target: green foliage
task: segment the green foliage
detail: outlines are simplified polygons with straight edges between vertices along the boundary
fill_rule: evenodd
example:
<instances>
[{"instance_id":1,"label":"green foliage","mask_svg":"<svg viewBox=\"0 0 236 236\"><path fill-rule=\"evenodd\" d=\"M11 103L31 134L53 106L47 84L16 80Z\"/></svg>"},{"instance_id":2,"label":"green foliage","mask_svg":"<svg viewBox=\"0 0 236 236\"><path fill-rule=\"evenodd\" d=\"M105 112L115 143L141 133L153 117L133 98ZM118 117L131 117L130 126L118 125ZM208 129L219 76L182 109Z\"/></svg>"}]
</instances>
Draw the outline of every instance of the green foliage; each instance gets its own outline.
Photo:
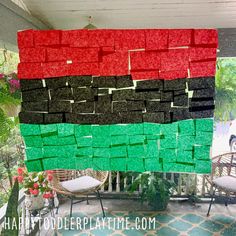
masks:
<instances>
[{"instance_id":1,"label":"green foliage","mask_svg":"<svg viewBox=\"0 0 236 236\"><path fill-rule=\"evenodd\" d=\"M225 121L229 120L234 119L236 118L236 95L235 90L236 92L236 59L234 58L220 58L217 62L216 84L215 110L215 119L218 121Z\"/></svg>"},{"instance_id":2,"label":"green foliage","mask_svg":"<svg viewBox=\"0 0 236 236\"><path fill-rule=\"evenodd\" d=\"M129 190L131 193L137 190L139 185L140 185L142 190L141 193L141 201L143 202L147 201L148 205L150 205L151 206L153 210L165 210L169 201L170 197L172 193L175 188L175 184L171 181L163 178L162 174L160 173L149 172L146 172L139 174L135 179L133 183L129 186Z\"/></svg>"},{"instance_id":3,"label":"green foliage","mask_svg":"<svg viewBox=\"0 0 236 236\"><path fill-rule=\"evenodd\" d=\"M13 187L9 198L6 212L5 217L7 219L9 219L11 227L3 228L3 230L1 234L3 236L18 236L19 230L19 225L18 208L18 204L19 186L18 181L16 180ZM14 227L14 223L16 223L16 227Z\"/></svg>"}]
</instances>

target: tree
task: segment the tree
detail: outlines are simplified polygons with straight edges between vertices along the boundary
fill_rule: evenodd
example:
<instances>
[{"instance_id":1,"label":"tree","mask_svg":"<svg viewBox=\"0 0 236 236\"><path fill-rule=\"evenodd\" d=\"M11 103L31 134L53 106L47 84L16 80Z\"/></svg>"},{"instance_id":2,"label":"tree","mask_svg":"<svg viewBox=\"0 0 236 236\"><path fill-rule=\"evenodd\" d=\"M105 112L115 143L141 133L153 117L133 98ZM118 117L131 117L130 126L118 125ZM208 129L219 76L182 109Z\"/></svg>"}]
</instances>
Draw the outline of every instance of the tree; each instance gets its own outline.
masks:
<instances>
[{"instance_id":1,"label":"tree","mask_svg":"<svg viewBox=\"0 0 236 236\"><path fill-rule=\"evenodd\" d=\"M231 120L236 118L236 59L232 58L220 58L217 62L216 83L215 109L215 114L214 116L217 121L224 121Z\"/></svg>"}]
</instances>

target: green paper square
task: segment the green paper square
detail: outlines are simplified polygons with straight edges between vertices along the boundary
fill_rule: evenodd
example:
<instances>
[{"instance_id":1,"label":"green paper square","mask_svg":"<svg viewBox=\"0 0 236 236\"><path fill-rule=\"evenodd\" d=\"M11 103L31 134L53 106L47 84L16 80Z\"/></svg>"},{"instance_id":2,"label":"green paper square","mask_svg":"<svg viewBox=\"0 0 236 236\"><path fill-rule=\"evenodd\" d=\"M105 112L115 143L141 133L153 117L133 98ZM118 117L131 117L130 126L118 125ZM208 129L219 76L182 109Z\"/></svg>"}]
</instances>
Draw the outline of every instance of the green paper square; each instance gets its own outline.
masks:
<instances>
[{"instance_id":1,"label":"green paper square","mask_svg":"<svg viewBox=\"0 0 236 236\"><path fill-rule=\"evenodd\" d=\"M75 126L74 124L60 123L62 124L57 124L58 132L58 137L64 137L74 135L75 131Z\"/></svg>"},{"instance_id":2,"label":"green paper square","mask_svg":"<svg viewBox=\"0 0 236 236\"><path fill-rule=\"evenodd\" d=\"M111 145L114 146L120 145L127 144L129 143L129 139L127 135L119 135L117 136L111 136Z\"/></svg>"},{"instance_id":3,"label":"green paper square","mask_svg":"<svg viewBox=\"0 0 236 236\"><path fill-rule=\"evenodd\" d=\"M23 136L30 136L41 135L41 133L40 126L35 124L20 124L20 129L22 137Z\"/></svg>"},{"instance_id":4,"label":"green paper square","mask_svg":"<svg viewBox=\"0 0 236 236\"><path fill-rule=\"evenodd\" d=\"M26 151L27 160L31 160L43 158L43 153L42 148L30 147L32 148L27 148Z\"/></svg>"},{"instance_id":5,"label":"green paper square","mask_svg":"<svg viewBox=\"0 0 236 236\"><path fill-rule=\"evenodd\" d=\"M131 135L140 135L144 134L144 130L143 125L142 123L138 124L128 124L127 131L128 134Z\"/></svg>"},{"instance_id":6,"label":"green paper square","mask_svg":"<svg viewBox=\"0 0 236 236\"><path fill-rule=\"evenodd\" d=\"M187 150L193 150L193 146L195 143L195 136L181 135L180 134L177 138L177 145L178 149Z\"/></svg>"},{"instance_id":7,"label":"green paper square","mask_svg":"<svg viewBox=\"0 0 236 236\"><path fill-rule=\"evenodd\" d=\"M160 163L158 158L146 158L145 160L144 158L145 166L145 170L148 171L162 171L162 163Z\"/></svg>"},{"instance_id":8,"label":"green paper square","mask_svg":"<svg viewBox=\"0 0 236 236\"><path fill-rule=\"evenodd\" d=\"M166 162L164 163L171 162L176 162L176 149L163 149L161 150L160 150L159 154L159 158L163 159L163 163Z\"/></svg>"},{"instance_id":9,"label":"green paper square","mask_svg":"<svg viewBox=\"0 0 236 236\"><path fill-rule=\"evenodd\" d=\"M82 148L78 148L76 151L76 156L85 156L92 157L93 155L93 148L91 147L84 147Z\"/></svg>"},{"instance_id":10,"label":"green paper square","mask_svg":"<svg viewBox=\"0 0 236 236\"><path fill-rule=\"evenodd\" d=\"M161 139L161 135L146 135L146 139L149 140L156 140Z\"/></svg>"},{"instance_id":11,"label":"green paper square","mask_svg":"<svg viewBox=\"0 0 236 236\"><path fill-rule=\"evenodd\" d=\"M76 137L76 139L78 147L92 147L92 137L88 137L84 136L86 137Z\"/></svg>"},{"instance_id":12,"label":"green paper square","mask_svg":"<svg viewBox=\"0 0 236 236\"><path fill-rule=\"evenodd\" d=\"M168 136L173 135L178 133L178 122L173 122L175 123L163 124L159 125L161 126L160 129L161 135L163 135Z\"/></svg>"},{"instance_id":13,"label":"green paper square","mask_svg":"<svg viewBox=\"0 0 236 236\"><path fill-rule=\"evenodd\" d=\"M127 157L127 150L126 146L118 146L114 147L111 147L110 151L111 153L111 157L115 158L120 157Z\"/></svg>"},{"instance_id":14,"label":"green paper square","mask_svg":"<svg viewBox=\"0 0 236 236\"><path fill-rule=\"evenodd\" d=\"M177 173L186 172L184 173L188 172L190 173L194 172L194 165L189 164L175 163L176 162L168 163L164 163L163 161L163 171L166 172L172 172Z\"/></svg>"},{"instance_id":15,"label":"green paper square","mask_svg":"<svg viewBox=\"0 0 236 236\"><path fill-rule=\"evenodd\" d=\"M75 125L75 136L77 137L88 136L92 136L91 127L91 125Z\"/></svg>"},{"instance_id":16,"label":"green paper square","mask_svg":"<svg viewBox=\"0 0 236 236\"><path fill-rule=\"evenodd\" d=\"M126 171L127 169L127 158L112 158L110 159L111 171Z\"/></svg>"},{"instance_id":17,"label":"green paper square","mask_svg":"<svg viewBox=\"0 0 236 236\"><path fill-rule=\"evenodd\" d=\"M195 172L197 173L206 174L210 174L212 170L212 166L211 161L197 160L196 163L195 168Z\"/></svg>"},{"instance_id":18,"label":"green paper square","mask_svg":"<svg viewBox=\"0 0 236 236\"><path fill-rule=\"evenodd\" d=\"M75 145L66 145L64 146L46 146L43 148L44 156L45 157L59 157L70 158L74 156L77 149L77 146Z\"/></svg>"},{"instance_id":19,"label":"green paper square","mask_svg":"<svg viewBox=\"0 0 236 236\"><path fill-rule=\"evenodd\" d=\"M195 135L195 124L194 120L183 120L178 122L179 124L179 134L182 135Z\"/></svg>"},{"instance_id":20,"label":"green paper square","mask_svg":"<svg viewBox=\"0 0 236 236\"><path fill-rule=\"evenodd\" d=\"M42 164L41 166L41 161L39 160L30 161L26 160L25 162L27 169L28 172L38 172L43 171Z\"/></svg>"},{"instance_id":21,"label":"green paper square","mask_svg":"<svg viewBox=\"0 0 236 236\"><path fill-rule=\"evenodd\" d=\"M143 135L132 135L130 136L129 137L129 142L131 145L136 144L143 144L145 140L145 136Z\"/></svg>"},{"instance_id":22,"label":"green paper square","mask_svg":"<svg viewBox=\"0 0 236 236\"><path fill-rule=\"evenodd\" d=\"M73 157L68 158L62 157L58 157L56 158L57 162L57 168L60 169L75 169L76 164L75 160L77 160Z\"/></svg>"},{"instance_id":23,"label":"green paper square","mask_svg":"<svg viewBox=\"0 0 236 236\"><path fill-rule=\"evenodd\" d=\"M194 146L194 158L200 160L209 160L210 158L210 146L196 146L198 145Z\"/></svg>"},{"instance_id":24,"label":"green paper square","mask_svg":"<svg viewBox=\"0 0 236 236\"><path fill-rule=\"evenodd\" d=\"M144 163L144 159L142 158L128 158L127 161L127 169L128 171L143 172L145 171Z\"/></svg>"},{"instance_id":25,"label":"green paper square","mask_svg":"<svg viewBox=\"0 0 236 236\"><path fill-rule=\"evenodd\" d=\"M212 142L213 134L214 133L210 132L197 131L196 133L195 144L200 145L212 145Z\"/></svg>"},{"instance_id":26,"label":"green paper square","mask_svg":"<svg viewBox=\"0 0 236 236\"><path fill-rule=\"evenodd\" d=\"M160 139L160 149L166 149L168 148L173 149L177 147L177 142L176 135L173 134L172 136L165 136L164 138Z\"/></svg>"},{"instance_id":27,"label":"green paper square","mask_svg":"<svg viewBox=\"0 0 236 236\"><path fill-rule=\"evenodd\" d=\"M90 157L78 156L80 157L76 157L75 160L75 166L77 170L85 170L85 169L93 167L92 166L92 158Z\"/></svg>"},{"instance_id":28,"label":"green paper square","mask_svg":"<svg viewBox=\"0 0 236 236\"><path fill-rule=\"evenodd\" d=\"M102 157L109 158L110 156L110 148L93 148L93 153L94 157Z\"/></svg>"},{"instance_id":29,"label":"green paper square","mask_svg":"<svg viewBox=\"0 0 236 236\"><path fill-rule=\"evenodd\" d=\"M130 145L132 146L128 146L128 156L132 158L132 157L135 158L145 158L146 154L145 156L145 150L143 145Z\"/></svg>"},{"instance_id":30,"label":"green paper square","mask_svg":"<svg viewBox=\"0 0 236 236\"><path fill-rule=\"evenodd\" d=\"M95 137L93 136L92 142L92 146L95 147L110 147L111 143L111 141L110 137L104 137L106 136L102 137Z\"/></svg>"},{"instance_id":31,"label":"green paper square","mask_svg":"<svg viewBox=\"0 0 236 236\"><path fill-rule=\"evenodd\" d=\"M148 140L146 146L146 155L148 158L155 157L153 158L158 158L159 156L158 144L157 141L153 140Z\"/></svg>"},{"instance_id":32,"label":"green paper square","mask_svg":"<svg viewBox=\"0 0 236 236\"><path fill-rule=\"evenodd\" d=\"M110 170L110 158L102 157L94 157L93 160L93 169L96 170Z\"/></svg>"},{"instance_id":33,"label":"green paper square","mask_svg":"<svg viewBox=\"0 0 236 236\"><path fill-rule=\"evenodd\" d=\"M193 165L194 161L193 156L193 151L183 150L179 149L181 150L177 150L177 162L184 163L192 163Z\"/></svg>"},{"instance_id":34,"label":"green paper square","mask_svg":"<svg viewBox=\"0 0 236 236\"><path fill-rule=\"evenodd\" d=\"M208 119L197 119L195 120L196 126L196 131L202 131L209 132L213 132L213 124L214 120L210 118L206 118Z\"/></svg>"},{"instance_id":35,"label":"green paper square","mask_svg":"<svg viewBox=\"0 0 236 236\"><path fill-rule=\"evenodd\" d=\"M42 136L51 135L53 133L57 133L57 124L49 124L45 125L40 125L41 134Z\"/></svg>"},{"instance_id":36,"label":"green paper square","mask_svg":"<svg viewBox=\"0 0 236 236\"><path fill-rule=\"evenodd\" d=\"M76 144L75 137L73 136L62 137L60 138L57 136L46 136L48 137L44 137L43 140L44 146L58 146L71 145Z\"/></svg>"},{"instance_id":37,"label":"green paper square","mask_svg":"<svg viewBox=\"0 0 236 236\"><path fill-rule=\"evenodd\" d=\"M144 134L149 135L160 135L160 129L161 125L160 124L152 123L145 123L143 124L144 128Z\"/></svg>"},{"instance_id":38,"label":"green paper square","mask_svg":"<svg viewBox=\"0 0 236 236\"><path fill-rule=\"evenodd\" d=\"M127 133L128 125L124 124L125 125L121 124L116 124L118 125L111 125L110 128L110 135L127 135L128 131Z\"/></svg>"},{"instance_id":39,"label":"green paper square","mask_svg":"<svg viewBox=\"0 0 236 236\"><path fill-rule=\"evenodd\" d=\"M95 137L109 137L110 135L110 125L93 125L92 128L92 136Z\"/></svg>"},{"instance_id":40,"label":"green paper square","mask_svg":"<svg viewBox=\"0 0 236 236\"><path fill-rule=\"evenodd\" d=\"M43 141L41 137L42 136L25 136L24 139L26 146L27 147L42 147L43 145Z\"/></svg>"},{"instance_id":41,"label":"green paper square","mask_svg":"<svg viewBox=\"0 0 236 236\"><path fill-rule=\"evenodd\" d=\"M57 158L46 158L42 159L43 163L43 169L46 170L51 170L56 169L58 168L57 163Z\"/></svg>"}]
</instances>

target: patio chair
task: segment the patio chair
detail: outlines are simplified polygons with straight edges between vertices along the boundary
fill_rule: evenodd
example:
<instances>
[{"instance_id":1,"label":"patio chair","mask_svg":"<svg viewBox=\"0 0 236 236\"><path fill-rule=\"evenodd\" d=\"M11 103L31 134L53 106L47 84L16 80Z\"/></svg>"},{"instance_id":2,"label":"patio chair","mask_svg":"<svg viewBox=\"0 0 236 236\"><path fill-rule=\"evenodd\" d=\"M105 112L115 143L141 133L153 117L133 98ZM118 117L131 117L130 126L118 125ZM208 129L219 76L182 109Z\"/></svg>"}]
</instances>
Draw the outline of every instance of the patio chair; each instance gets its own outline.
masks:
<instances>
[{"instance_id":1,"label":"patio chair","mask_svg":"<svg viewBox=\"0 0 236 236\"><path fill-rule=\"evenodd\" d=\"M208 210L207 215L208 216L209 216L213 200L216 196L216 191L220 192L219 193L223 192L226 194L225 205L226 207L228 204L228 200L231 195L236 195L236 152L232 152L234 153L228 153L221 155L212 158L212 172L211 177L206 179L212 184L212 192L211 199Z\"/></svg>"},{"instance_id":2,"label":"patio chair","mask_svg":"<svg viewBox=\"0 0 236 236\"><path fill-rule=\"evenodd\" d=\"M86 200L84 199L78 201L74 201L78 198L83 197L87 199L87 205L88 203L88 194L95 192L100 202L100 204L102 209L103 217L105 217L105 214L102 201L99 190L104 184L106 182L109 172L107 171L95 171L91 169L81 170L59 170L53 170L53 179L51 183L53 189L56 193L64 195L70 198L71 202L70 207L70 218L72 215L73 205Z\"/></svg>"}]
</instances>

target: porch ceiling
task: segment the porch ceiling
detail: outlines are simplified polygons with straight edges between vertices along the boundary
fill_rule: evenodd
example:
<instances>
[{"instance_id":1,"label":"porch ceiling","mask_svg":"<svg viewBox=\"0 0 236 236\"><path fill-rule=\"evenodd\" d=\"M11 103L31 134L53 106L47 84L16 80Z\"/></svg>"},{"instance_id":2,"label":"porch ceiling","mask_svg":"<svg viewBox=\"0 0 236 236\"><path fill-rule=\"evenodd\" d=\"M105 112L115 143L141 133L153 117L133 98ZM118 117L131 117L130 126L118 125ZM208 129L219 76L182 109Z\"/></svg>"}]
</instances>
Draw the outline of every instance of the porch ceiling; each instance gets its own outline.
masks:
<instances>
[{"instance_id":1,"label":"porch ceiling","mask_svg":"<svg viewBox=\"0 0 236 236\"><path fill-rule=\"evenodd\" d=\"M236 27L236 1L232 0L146 0L46 0L23 0L31 14L54 28L66 29L81 28L88 24L88 16L93 16L93 23L99 28L189 28L187 27L204 28L208 27L217 28L231 28Z\"/></svg>"}]
</instances>

